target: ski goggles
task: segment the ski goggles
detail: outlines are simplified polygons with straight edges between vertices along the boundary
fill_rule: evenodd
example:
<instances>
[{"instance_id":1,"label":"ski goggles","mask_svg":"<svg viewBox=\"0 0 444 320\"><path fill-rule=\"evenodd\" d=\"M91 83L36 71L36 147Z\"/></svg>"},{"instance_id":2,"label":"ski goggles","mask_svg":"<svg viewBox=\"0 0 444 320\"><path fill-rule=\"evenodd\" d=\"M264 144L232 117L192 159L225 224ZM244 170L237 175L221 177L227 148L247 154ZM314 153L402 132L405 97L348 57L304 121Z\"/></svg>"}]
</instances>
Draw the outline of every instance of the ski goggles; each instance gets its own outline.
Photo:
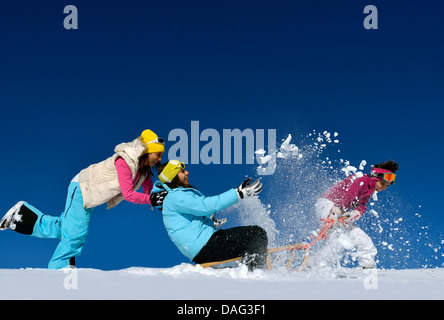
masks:
<instances>
[{"instance_id":1,"label":"ski goggles","mask_svg":"<svg viewBox=\"0 0 444 320\"><path fill-rule=\"evenodd\" d=\"M372 171L371 176L375 177L382 180L383 181L390 184L394 184L396 179L396 175L395 173L387 172L378 172Z\"/></svg>"},{"instance_id":2,"label":"ski goggles","mask_svg":"<svg viewBox=\"0 0 444 320\"><path fill-rule=\"evenodd\" d=\"M156 143L160 144L165 145L165 140L162 138L157 137L157 138L153 140L146 143L147 144Z\"/></svg>"},{"instance_id":3,"label":"ski goggles","mask_svg":"<svg viewBox=\"0 0 444 320\"><path fill-rule=\"evenodd\" d=\"M179 169L179 170L181 169L185 169L185 165L184 163L177 160L173 160L169 161L168 167L171 163L171 165L169 169L171 171Z\"/></svg>"},{"instance_id":4,"label":"ski goggles","mask_svg":"<svg viewBox=\"0 0 444 320\"><path fill-rule=\"evenodd\" d=\"M397 174L391 173L383 173L381 179L386 182L392 184L394 184L395 183L396 175Z\"/></svg>"},{"instance_id":5,"label":"ski goggles","mask_svg":"<svg viewBox=\"0 0 444 320\"><path fill-rule=\"evenodd\" d=\"M172 182L172 181L180 171L181 169L185 169L185 165L184 163L177 160L170 160L168 163L159 175L159 180L164 183L168 183Z\"/></svg>"}]
</instances>

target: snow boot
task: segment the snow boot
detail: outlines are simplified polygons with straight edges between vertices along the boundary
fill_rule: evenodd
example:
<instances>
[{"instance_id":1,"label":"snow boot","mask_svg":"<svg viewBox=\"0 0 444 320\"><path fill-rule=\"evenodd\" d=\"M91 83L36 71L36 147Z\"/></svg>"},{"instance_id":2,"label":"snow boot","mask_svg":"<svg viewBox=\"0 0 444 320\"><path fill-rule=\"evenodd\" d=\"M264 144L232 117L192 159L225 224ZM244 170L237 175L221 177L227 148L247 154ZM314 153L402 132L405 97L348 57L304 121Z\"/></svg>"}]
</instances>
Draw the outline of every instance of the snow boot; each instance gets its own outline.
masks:
<instances>
[{"instance_id":1,"label":"snow boot","mask_svg":"<svg viewBox=\"0 0 444 320\"><path fill-rule=\"evenodd\" d=\"M14 205L5 215L1 220L0 223L0 230L2 230L2 231L7 229L10 228L11 223L15 215L19 212L21 207L24 203L24 201L20 201Z\"/></svg>"},{"instance_id":2,"label":"snow boot","mask_svg":"<svg viewBox=\"0 0 444 320\"><path fill-rule=\"evenodd\" d=\"M24 201L20 201L10 209L2 219L0 222L0 230L10 229L23 234L30 235L33 233L33 229L38 217L33 211L26 206Z\"/></svg>"}]
</instances>

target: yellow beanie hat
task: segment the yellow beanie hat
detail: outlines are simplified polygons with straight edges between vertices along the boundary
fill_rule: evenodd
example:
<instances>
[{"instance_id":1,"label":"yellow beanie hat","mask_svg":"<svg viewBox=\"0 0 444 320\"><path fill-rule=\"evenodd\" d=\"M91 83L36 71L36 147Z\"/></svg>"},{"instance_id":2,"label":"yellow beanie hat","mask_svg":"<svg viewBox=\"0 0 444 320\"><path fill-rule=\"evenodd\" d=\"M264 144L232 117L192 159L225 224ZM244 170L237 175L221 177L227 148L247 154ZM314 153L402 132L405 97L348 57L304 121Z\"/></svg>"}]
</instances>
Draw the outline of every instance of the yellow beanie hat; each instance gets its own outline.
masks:
<instances>
[{"instance_id":1,"label":"yellow beanie hat","mask_svg":"<svg viewBox=\"0 0 444 320\"><path fill-rule=\"evenodd\" d=\"M141 138L142 142L146 144L147 148L147 153L165 152L164 141L163 139L159 138L158 137L154 132L148 129L143 131L140 138Z\"/></svg>"},{"instance_id":2,"label":"yellow beanie hat","mask_svg":"<svg viewBox=\"0 0 444 320\"><path fill-rule=\"evenodd\" d=\"M177 160L170 160L168 163L159 175L159 180L164 183L170 183L176 176L182 168L185 169L185 165L184 163Z\"/></svg>"}]
</instances>

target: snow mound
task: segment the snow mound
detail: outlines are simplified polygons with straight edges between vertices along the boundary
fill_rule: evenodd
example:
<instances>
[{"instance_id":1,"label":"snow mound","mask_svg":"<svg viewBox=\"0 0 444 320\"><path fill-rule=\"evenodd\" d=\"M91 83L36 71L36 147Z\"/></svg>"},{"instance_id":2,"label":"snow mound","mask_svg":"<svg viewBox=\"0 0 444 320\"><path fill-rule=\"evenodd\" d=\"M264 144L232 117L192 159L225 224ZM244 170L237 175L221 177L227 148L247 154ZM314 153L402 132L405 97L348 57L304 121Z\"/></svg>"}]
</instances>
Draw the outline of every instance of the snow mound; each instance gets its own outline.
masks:
<instances>
[{"instance_id":1,"label":"snow mound","mask_svg":"<svg viewBox=\"0 0 444 320\"><path fill-rule=\"evenodd\" d=\"M247 272L246 267L218 269L206 269L188 264L183 264L170 268L147 268L137 267L113 271L103 271L95 269L77 269L57 270L35 269L0 269L0 299L140 299L163 300L281 300L328 299L444 299L444 269L372 270L343 269L329 275L316 273L312 271L297 272L280 270Z\"/></svg>"}]
</instances>

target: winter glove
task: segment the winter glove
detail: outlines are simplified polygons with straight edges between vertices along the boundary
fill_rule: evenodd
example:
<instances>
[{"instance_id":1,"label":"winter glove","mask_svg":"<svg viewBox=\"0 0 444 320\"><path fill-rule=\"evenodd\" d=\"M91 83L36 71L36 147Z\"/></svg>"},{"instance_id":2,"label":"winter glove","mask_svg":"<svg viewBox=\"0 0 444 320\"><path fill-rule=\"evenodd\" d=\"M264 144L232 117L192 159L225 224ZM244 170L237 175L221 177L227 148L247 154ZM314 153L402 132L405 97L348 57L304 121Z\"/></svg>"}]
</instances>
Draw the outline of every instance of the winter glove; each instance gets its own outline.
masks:
<instances>
[{"instance_id":1,"label":"winter glove","mask_svg":"<svg viewBox=\"0 0 444 320\"><path fill-rule=\"evenodd\" d=\"M213 213L210 217L214 224L214 227L215 229L220 227L226 223L227 222L227 218L220 219L216 219L214 216L214 215Z\"/></svg>"},{"instance_id":2,"label":"winter glove","mask_svg":"<svg viewBox=\"0 0 444 320\"><path fill-rule=\"evenodd\" d=\"M327 218L333 220L332 228L335 228L339 226L339 220L342 216L343 213L341 208L334 206L333 206L330 211L330 213Z\"/></svg>"},{"instance_id":3,"label":"winter glove","mask_svg":"<svg viewBox=\"0 0 444 320\"><path fill-rule=\"evenodd\" d=\"M348 225L351 224L356 221L361 217L361 212L357 210L353 210L348 212L347 212L343 214L343 217L345 217L344 222L344 223Z\"/></svg>"},{"instance_id":4,"label":"winter glove","mask_svg":"<svg viewBox=\"0 0 444 320\"><path fill-rule=\"evenodd\" d=\"M157 207L162 207L163 205L163 201L166 196L168 193L169 192L165 190L157 193L154 193L150 195L150 199L152 206Z\"/></svg>"},{"instance_id":5,"label":"winter glove","mask_svg":"<svg viewBox=\"0 0 444 320\"><path fill-rule=\"evenodd\" d=\"M262 183L260 183L258 179L252 183L251 184L252 178L248 178L236 189L239 199L243 199L245 198L254 196L260 193L262 189Z\"/></svg>"}]
</instances>

